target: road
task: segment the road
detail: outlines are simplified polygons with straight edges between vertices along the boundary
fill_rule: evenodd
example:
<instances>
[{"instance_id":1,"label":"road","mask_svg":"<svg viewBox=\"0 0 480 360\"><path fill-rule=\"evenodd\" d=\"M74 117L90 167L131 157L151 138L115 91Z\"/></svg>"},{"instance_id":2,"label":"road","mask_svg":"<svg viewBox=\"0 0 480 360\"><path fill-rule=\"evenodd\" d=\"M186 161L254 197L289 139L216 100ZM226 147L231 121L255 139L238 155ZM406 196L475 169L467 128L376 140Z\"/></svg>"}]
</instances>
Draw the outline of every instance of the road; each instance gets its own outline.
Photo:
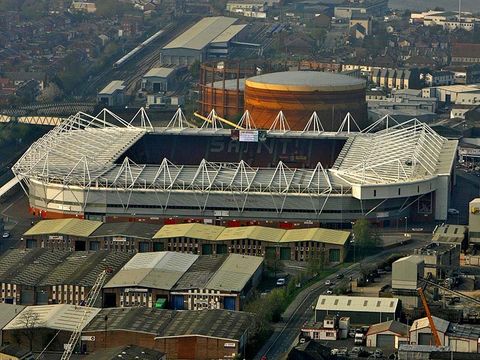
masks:
<instances>
[{"instance_id":1,"label":"road","mask_svg":"<svg viewBox=\"0 0 480 360\"><path fill-rule=\"evenodd\" d=\"M319 296L326 291L328 287L324 283L327 279L334 280L339 273L343 274L347 279L350 275L354 278L359 277L360 262L352 265L346 269L342 269L317 283L302 291L287 309L283 315L284 321L276 324L272 335L253 359L255 360L261 360L262 356L266 355L268 359L285 359L290 350L295 344L301 328L302 324L311 319L313 315L313 309ZM363 259L360 264L367 264L386 257L394 253L401 252L407 252L421 245L430 242L431 234L424 235L418 234L418 239L414 239L407 245L400 247L395 247L381 252L373 256Z\"/></svg>"}]
</instances>

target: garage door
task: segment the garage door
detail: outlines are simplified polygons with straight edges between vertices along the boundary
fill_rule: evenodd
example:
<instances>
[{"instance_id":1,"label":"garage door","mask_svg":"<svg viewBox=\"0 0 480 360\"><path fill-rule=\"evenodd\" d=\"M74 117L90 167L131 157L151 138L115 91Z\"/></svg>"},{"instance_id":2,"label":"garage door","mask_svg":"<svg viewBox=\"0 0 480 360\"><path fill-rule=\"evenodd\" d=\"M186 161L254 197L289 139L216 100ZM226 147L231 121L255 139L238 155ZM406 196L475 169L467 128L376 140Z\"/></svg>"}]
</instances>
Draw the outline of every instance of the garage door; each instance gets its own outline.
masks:
<instances>
[{"instance_id":1,"label":"garage door","mask_svg":"<svg viewBox=\"0 0 480 360\"><path fill-rule=\"evenodd\" d=\"M395 346L395 337L394 335L386 334L378 334L377 337L377 347L384 349L393 349Z\"/></svg>"},{"instance_id":2,"label":"garage door","mask_svg":"<svg viewBox=\"0 0 480 360\"><path fill-rule=\"evenodd\" d=\"M432 337L431 333L419 333L418 336L418 344L421 345L433 345Z\"/></svg>"}]
</instances>

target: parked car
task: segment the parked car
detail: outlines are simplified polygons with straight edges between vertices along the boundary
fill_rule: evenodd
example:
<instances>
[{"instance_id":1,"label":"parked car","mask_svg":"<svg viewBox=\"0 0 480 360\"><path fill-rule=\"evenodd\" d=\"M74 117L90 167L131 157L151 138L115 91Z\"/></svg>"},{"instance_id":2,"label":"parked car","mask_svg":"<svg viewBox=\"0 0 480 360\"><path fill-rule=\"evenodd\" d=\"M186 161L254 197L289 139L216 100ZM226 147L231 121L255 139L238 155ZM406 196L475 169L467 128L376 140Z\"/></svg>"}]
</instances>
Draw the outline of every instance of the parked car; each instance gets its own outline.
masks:
<instances>
[{"instance_id":1,"label":"parked car","mask_svg":"<svg viewBox=\"0 0 480 360\"><path fill-rule=\"evenodd\" d=\"M10 237L10 233L6 231L2 234L2 238L9 238Z\"/></svg>"},{"instance_id":2,"label":"parked car","mask_svg":"<svg viewBox=\"0 0 480 360\"><path fill-rule=\"evenodd\" d=\"M328 286L335 284L334 283L334 282L330 280L326 280L324 284Z\"/></svg>"},{"instance_id":3,"label":"parked car","mask_svg":"<svg viewBox=\"0 0 480 360\"><path fill-rule=\"evenodd\" d=\"M356 329L352 328L351 328L348 333L348 336L352 338L354 338L356 333Z\"/></svg>"},{"instance_id":4,"label":"parked car","mask_svg":"<svg viewBox=\"0 0 480 360\"><path fill-rule=\"evenodd\" d=\"M277 286L284 286L286 283L286 279L284 278L279 278L278 280L277 278L276 285Z\"/></svg>"},{"instance_id":5,"label":"parked car","mask_svg":"<svg viewBox=\"0 0 480 360\"><path fill-rule=\"evenodd\" d=\"M332 295L333 294L333 290L334 289L330 288L326 290L325 293L327 295Z\"/></svg>"},{"instance_id":6,"label":"parked car","mask_svg":"<svg viewBox=\"0 0 480 360\"><path fill-rule=\"evenodd\" d=\"M447 210L447 213L450 215L459 215L459 210L452 208L451 208Z\"/></svg>"},{"instance_id":7,"label":"parked car","mask_svg":"<svg viewBox=\"0 0 480 360\"><path fill-rule=\"evenodd\" d=\"M341 273L337 275L336 278L339 279L343 279L344 278L344 274L341 274Z\"/></svg>"},{"instance_id":8,"label":"parked car","mask_svg":"<svg viewBox=\"0 0 480 360\"><path fill-rule=\"evenodd\" d=\"M383 352L382 350L377 348L374 352L373 355L374 358L383 358Z\"/></svg>"}]
</instances>

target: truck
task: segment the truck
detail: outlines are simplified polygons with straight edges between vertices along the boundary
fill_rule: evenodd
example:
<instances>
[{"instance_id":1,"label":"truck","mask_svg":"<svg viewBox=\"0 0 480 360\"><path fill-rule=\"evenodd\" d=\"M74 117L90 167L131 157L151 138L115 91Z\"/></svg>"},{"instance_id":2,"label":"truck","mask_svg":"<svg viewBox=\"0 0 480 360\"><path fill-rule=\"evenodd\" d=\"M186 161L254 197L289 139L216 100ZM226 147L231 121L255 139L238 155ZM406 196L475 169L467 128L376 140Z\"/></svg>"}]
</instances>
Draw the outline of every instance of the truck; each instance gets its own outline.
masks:
<instances>
[{"instance_id":1,"label":"truck","mask_svg":"<svg viewBox=\"0 0 480 360\"><path fill-rule=\"evenodd\" d=\"M363 345L365 344L366 336L365 332L361 329L357 329L355 333L354 342L355 345Z\"/></svg>"}]
</instances>

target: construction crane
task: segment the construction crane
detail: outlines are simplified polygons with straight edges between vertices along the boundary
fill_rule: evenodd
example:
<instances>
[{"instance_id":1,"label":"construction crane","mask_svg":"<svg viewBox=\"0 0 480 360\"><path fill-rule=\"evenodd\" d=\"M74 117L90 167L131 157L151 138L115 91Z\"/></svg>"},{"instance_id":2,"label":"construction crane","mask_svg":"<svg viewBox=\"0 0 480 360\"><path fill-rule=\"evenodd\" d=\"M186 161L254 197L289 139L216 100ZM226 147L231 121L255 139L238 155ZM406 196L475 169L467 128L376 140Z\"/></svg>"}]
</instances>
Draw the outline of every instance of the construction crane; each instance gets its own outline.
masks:
<instances>
[{"instance_id":1,"label":"construction crane","mask_svg":"<svg viewBox=\"0 0 480 360\"><path fill-rule=\"evenodd\" d=\"M430 310L429 306L424 293L424 288L420 287L416 289L420 297L425 311L427 316L432 334L436 348L441 346L441 341L433 319ZM426 287L426 282L425 285Z\"/></svg>"},{"instance_id":2,"label":"construction crane","mask_svg":"<svg viewBox=\"0 0 480 360\"><path fill-rule=\"evenodd\" d=\"M77 324L74 331L73 331L62 355L61 360L69 360L73 352L75 346L79 339L80 339L81 333L85 324L84 324L90 310L93 306L97 300L101 290L106 281L107 275L112 272L112 268L105 268L97 277L93 286L89 293L88 293L84 302L84 308L81 319Z\"/></svg>"}]
</instances>

